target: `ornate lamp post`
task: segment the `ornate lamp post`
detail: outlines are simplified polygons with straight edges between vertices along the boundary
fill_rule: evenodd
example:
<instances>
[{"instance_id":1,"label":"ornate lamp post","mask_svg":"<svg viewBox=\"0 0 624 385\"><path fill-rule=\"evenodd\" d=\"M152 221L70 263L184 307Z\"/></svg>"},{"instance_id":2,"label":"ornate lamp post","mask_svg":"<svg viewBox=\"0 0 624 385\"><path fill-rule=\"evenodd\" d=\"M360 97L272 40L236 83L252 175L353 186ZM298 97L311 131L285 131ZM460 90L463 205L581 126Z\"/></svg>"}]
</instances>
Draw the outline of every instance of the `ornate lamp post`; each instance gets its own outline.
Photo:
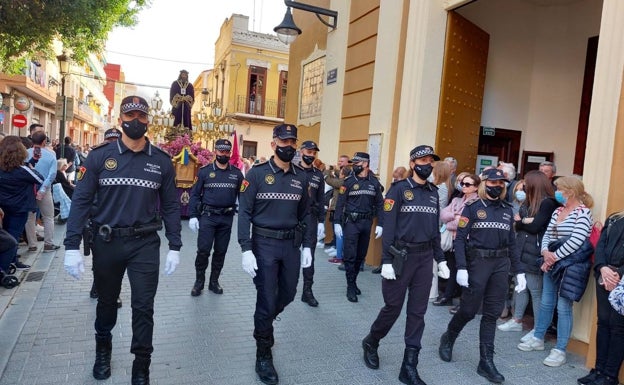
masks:
<instances>
[{"instance_id":1,"label":"ornate lamp post","mask_svg":"<svg viewBox=\"0 0 624 385\"><path fill-rule=\"evenodd\" d=\"M59 70L61 75L61 95L63 100L62 107L62 116L60 124L60 138L59 142L60 148L60 157L64 158L65 143L64 142L66 125L67 109L67 98L65 95L65 87L66 75L69 74L69 57L64 53L57 56L59 66Z\"/></svg>"},{"instance_id":2,"label":"ornate lamp post","mask_svg":"<svg viewBox=\"0 0 624 385\"><path fill-rule=\"evenodd\" d=\"M303 31L295 25L291 11L291 8L299 9L308 12L315 13L318 19L325 25L333 29L337 28L337 19L338 13L335 11L306 4L295 1L287 0L283 0L287 8L283 21L279 25L274 28L279 40L288 45L292 43ZM328 16L329 21L326 21L319 16L321 15Z\"/></svg>"}]
</instances>

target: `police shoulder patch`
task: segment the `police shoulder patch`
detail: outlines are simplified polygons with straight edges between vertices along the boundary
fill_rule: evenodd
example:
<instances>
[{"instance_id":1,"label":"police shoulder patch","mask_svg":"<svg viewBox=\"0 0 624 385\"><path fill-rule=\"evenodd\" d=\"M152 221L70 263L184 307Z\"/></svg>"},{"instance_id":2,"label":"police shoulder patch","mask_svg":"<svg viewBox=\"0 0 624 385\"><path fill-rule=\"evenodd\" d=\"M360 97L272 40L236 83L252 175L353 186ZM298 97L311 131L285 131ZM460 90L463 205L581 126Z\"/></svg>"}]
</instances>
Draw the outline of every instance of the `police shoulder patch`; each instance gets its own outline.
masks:
<instances>
[{"instance_id":1,"label":"police shoulder patch","mask_svg":"<svg viewBox=\"0 0 624 385\"><path fill-rule=\"evenodd\" d=\"M391 199L386 199L385 198L383 207L384 211L388 212L392 210L394 205L395 201Z\"/></svg>"},{"instance_id":2,"label":"police shoulder patch","mask_svg":"<svg viewBox=\"0 0 624 385\"><path fill-rule=\"evenodd\" d=\"M241 184L240 189L240 193L245 192L246 189L249 185L250 184L247 179L244 179Z\"/></svg>"},{"instance_id":3,"label":"police shoulder patch","mask_svg":"<svg viewBox=\"0 0 624 385\"><path fill-rule=\"evenodd\" d=\"M474 198L474 199L466 201L465 204L465 206L469 206L473 204L478 201L479 201L479 198Z\"/></svg>"},{"instance_id":4,"label":"police shoulder patch","mask_svg":"<svg viewBox=\"0 0 624 385\"><path fill-rule=\"evenodd\" d=\"M92 151L103 148L110 144L110 142L102 142L104 143L97 144L93 146L90 147L90 151Z\"/></svg>"},{"instance_id":5,"label":"police shoulder patch","mask_svg":"<svg viewBox=\"0 0 624 385\"><path fill-rule=\"evenodd\" d=\"M347 187L343 185L342 187L341 185L339 192L340 194L344 194L346 192L347 188Z\"/></svg>"},{"instance_id":6,"label":"police shoulder patch","mask_svg":"<svg viewBox=\"0 0 624 385\"><path fill-rule=\"evenodd\" d=\"M86 167L82 166L80 166L79 168L78 166L77 174L76 176L77 180L82 180L87 170Z\"/></svg>"},{"instance_id":7,"label":"police shoulder patch","mask_svg":"<svg viewBox=\"0 0 624 385\"><path fill-rule=\"evenodd\" d=\"M459 219L458 223L458 227L463 228L464 228L468 225L469 221L469 218L464 216L461 216Z\"/></svg>"}]
</instances>

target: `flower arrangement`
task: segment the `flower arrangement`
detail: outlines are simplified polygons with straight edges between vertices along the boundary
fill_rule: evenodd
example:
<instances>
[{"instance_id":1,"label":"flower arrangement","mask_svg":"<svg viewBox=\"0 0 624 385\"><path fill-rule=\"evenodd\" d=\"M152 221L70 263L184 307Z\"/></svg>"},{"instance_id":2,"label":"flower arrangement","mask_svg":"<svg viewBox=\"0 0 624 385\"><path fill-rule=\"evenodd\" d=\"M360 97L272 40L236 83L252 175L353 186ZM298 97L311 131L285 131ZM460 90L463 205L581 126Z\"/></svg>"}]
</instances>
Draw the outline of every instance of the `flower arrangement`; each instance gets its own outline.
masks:
<instances>
[{"instance_id":1,"label":"flower arrangement","mask_svg":"<svg viewBox=\"0 0 624 385\"><path fill-rule=\"evenodd\" d=\"M184 134L169 142L160 145L160 148L165 151L173 157L179 154L185 147L189 147L191 152L203 166L207 164L211 161L213 157L213 153L206 149L201 146L201 142L192 143L191 139L188 134Z\"/></svg>"}]
</instances>

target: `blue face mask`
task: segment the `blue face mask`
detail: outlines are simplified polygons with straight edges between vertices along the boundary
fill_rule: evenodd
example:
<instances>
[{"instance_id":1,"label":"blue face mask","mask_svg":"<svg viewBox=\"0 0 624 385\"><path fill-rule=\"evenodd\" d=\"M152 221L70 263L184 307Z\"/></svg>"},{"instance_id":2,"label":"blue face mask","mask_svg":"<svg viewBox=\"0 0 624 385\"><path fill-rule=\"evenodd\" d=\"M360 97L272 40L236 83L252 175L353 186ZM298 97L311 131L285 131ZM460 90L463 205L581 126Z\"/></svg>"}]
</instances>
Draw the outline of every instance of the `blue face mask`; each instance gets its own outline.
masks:
<instances>
[{"instance_id":1,"label":"blue face mask","mask_svg":"<svg viewBox=\"0 0 624 385\"><path fill-rule=\"evenodd\" d=\"M526 193L523 191L519 190L515 192L515 196L516 198L519 202L523 202L526 198Z\"/></svg>"},{"instance_id":2,"label":"blue face mask","mask_svg":"<svg viewBox=\"0 0 624 385\"><path fill-rule=\"evenodd\" d=\"M558 202L564 205L566 204L567 200L563 195L562 191L555 191L555 198L557 201Z\"/></svg>"}]
</instances>

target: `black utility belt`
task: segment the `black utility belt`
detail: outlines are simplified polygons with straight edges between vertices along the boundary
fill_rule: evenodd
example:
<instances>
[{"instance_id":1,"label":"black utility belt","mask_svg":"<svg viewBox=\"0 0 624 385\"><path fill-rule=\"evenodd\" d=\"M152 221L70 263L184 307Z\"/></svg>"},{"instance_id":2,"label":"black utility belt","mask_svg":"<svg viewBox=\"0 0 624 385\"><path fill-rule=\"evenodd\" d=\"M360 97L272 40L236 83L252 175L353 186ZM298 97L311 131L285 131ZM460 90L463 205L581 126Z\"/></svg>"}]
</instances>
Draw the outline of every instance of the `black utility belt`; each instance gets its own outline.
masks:
<instances>
[{"instance_id":1,"label":"black utility belt","mask_svg":"<svg viewBox=\"0 0 624 385\"><path fill-rule=\"evenodd\" d=\"M473 258L504 258L509 257L509 251L507 248L503 249L480 249L474 248L468 250L467 255Z\"/></svg>"},{"instance_id":2,"label":"black utility belt","mask_svg":"<svg viewBox=\"0 0 624 385\"><path fill-rule=\"evenodd\" d=\"M403 247L408 249L410 251L421 252L425 251L432 250L432 245L431 241L424 242L410 243L398 241L397 244Z\"/></svg>"},{"instance_id":3,"label":"black utility belt","mask_svg":"<svg viewBox=\"0 0 624 385\"><path fill-rule=\"evenodd\" d=\"M162 221L155 222L133 227L112 227L106 224L102 225L95 225L94 227L98 235L107 242L114 238L133 237L137 237L156 232L162 229Z\"/></svg>"},{"instance_id":4,"label":"black utility belt","mask_svg":"<svg viewBox=\"0 0 624 385\"><path fill-rule=\"evenodd\" d=\"M262 236L270 238L283 240L286 239L294 239L296 231L294 228L289 230L276 230L257 226L253 225L253 233L256 235Z\"/></svg>"},{"instance_id":5,"label":"black utility belt","mask_svg":"<svg viewBox=\"0 0 624 385\"><path fill-rule=\"evenodd\" d=\"M233 215L235 212L235 208L234 206L228 207L216 207L205 204L203 204L202 207L201 214L218 215Z\"/></svg>"},{"instance_id":6,"label":"black utility belt","mask_svg":"<svg viewBox=\"0 0 624 385\"><path fill-rule=\"evenodd\" d=\"M360 220L363 219L370 219L374 218L372 213L367 213L349 212L345 212L345 216L347 220L354 221Z\"/></svg>"}]
</instances>

